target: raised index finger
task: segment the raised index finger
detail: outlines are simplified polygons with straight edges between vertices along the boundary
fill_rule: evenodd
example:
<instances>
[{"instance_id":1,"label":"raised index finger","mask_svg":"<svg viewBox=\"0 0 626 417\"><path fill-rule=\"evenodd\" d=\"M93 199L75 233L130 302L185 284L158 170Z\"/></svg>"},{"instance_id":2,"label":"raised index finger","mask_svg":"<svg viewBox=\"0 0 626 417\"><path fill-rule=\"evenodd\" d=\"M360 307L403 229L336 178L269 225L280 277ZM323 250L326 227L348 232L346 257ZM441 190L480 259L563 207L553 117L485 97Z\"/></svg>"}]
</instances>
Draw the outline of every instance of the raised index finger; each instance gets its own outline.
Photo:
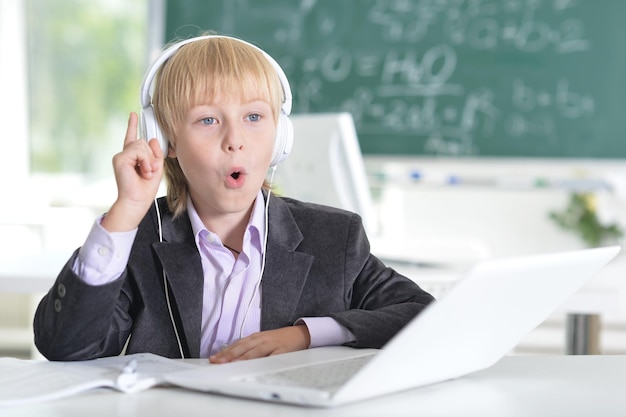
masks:
<instances>
[{"instance_id":1,"label":"raised index finger","mask_svg":"<svg viewBox=\"0 0 626 417\"><path fill-rule=\"evenodd\" d=\"M138 117L135 112L131 112L129 117L127 130L124 142L125 146L137 140L137 135Z\"/></svg>"}]
</instances>

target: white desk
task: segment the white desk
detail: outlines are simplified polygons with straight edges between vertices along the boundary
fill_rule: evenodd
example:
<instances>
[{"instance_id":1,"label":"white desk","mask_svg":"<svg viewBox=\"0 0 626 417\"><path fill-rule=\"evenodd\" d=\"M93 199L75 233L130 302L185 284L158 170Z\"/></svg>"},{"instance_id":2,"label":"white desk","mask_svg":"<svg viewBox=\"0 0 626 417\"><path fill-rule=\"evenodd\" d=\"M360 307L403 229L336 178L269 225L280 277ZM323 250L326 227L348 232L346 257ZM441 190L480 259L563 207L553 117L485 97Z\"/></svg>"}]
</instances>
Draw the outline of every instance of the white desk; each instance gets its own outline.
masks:
<instances>
[{"instance_id":1,"label":"white desk","mask_svg":"<svg viewBox=\"0 0 626 417\"><path fill-rule=\"evenodd\" d=\"M626 356L594 355L590 356L508 356L489 369L455 380L407 391L333 409L317 409L231 398L173 388L156 388L136 394L123 394L106 390L102 390L55 401L0 410L2 417L81 416L126 417L141 416L160 417L183 416L187 417L232 416L241 417L251 415L259 417L303 416L346 417L440 416L485 417L557 417L624 416L626 412Z\"/></svg>"}]
</instances>

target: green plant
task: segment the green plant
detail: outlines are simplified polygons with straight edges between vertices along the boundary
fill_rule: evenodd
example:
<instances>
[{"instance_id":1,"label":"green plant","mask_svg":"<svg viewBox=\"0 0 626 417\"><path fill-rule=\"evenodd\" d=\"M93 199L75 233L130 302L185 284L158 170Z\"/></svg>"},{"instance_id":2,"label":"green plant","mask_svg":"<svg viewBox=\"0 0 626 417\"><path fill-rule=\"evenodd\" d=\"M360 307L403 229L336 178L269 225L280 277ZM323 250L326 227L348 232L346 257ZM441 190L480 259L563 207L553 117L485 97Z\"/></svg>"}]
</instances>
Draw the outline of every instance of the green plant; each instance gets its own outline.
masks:
<instances>
[{"instance_id":1,"label":"green plant","mask_svg":"<svg viewBox=\"0 0 626 417\"><path fill-rule=\"evenodd\" d=\"M560 212L550 212L550 218L555 221L557 225L566 230L576 233L588 246L593 247L599 246L608 241L613 241L623 237L623 232L618 225L614 223L607 225L603 225L599 220L596 214L596 205L594 193L585 192L587 193L572 193L568 204L564 211Z\"/></svg>"}]
</instances>

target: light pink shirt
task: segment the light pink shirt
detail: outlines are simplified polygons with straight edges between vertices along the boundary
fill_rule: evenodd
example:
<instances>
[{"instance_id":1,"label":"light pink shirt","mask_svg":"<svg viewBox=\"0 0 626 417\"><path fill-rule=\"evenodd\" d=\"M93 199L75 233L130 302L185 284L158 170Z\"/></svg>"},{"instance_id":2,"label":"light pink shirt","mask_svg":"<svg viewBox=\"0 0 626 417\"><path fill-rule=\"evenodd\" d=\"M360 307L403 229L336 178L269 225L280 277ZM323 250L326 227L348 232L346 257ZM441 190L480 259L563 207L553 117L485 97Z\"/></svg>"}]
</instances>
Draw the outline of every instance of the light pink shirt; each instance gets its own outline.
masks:
<instances>
[{"instance_id":1,"label":"light pink shirt","mask_svg":"<svg viewBox=\"0 0 626 417\"><path fill-rule=\"evenodd\" d=\"M237 340L260 330L261 281L265 233L265 208L263 195L259 192L244 236L242 251L236 260L233 255L222 243L219 236L206 229L189 199L187 209L195 239L201 258L204 277L200 357L207 357L217 352ZM118 233L109 233L100 224L101 218L96 221L79 253L73 269L89 285L103 285L120 277L126 266L137 230ZM311 338L310 347L334 345L339 345L355 339L352 333L333 319L328 317L312 317L298 319L306 324Z\"/></svg>"},{"instance_id":2,"label":"light pink shirt","mask_svg":"<svg viewBox=\"0 0 626 417\"><path fill-rule=\"evenodd\" d=\"M192 201L188 199L188 212L196 244L200 252L204 277L201 343L200 355L216 353L234 341L260 330L260 281L263 256L265 226L263 198L256 200L243 240L242 251L236 260L232 252L224 247L219 236L205 228L194 207Z\"/></svg>"}]
</instances>

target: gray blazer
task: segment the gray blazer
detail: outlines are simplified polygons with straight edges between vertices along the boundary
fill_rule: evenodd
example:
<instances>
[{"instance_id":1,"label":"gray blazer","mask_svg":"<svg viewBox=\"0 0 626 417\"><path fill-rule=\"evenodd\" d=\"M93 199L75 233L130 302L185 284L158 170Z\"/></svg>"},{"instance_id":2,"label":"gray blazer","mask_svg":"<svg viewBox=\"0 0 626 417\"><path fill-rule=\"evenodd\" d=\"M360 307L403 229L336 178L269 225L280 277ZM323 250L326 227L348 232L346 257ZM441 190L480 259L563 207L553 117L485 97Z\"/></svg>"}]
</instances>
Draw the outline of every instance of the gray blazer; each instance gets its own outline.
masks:
<instances>
[{"instance_id":1,"label":"gray blazer","mask_svg":"<svg viewBox=\"0 0 626 417\"><path fill-rule=\"evenodd\" d=\"M174 219L164 199L158 199L162 218L163 242L159 242L156 211L153 207L140 224L125 272L118 280L102 286L87 286L71 269L77 250L62 270L53 286L38 306L34 321L35 343L41 353L50 360L82 360L120 354L129 336L127 353L150 352L168 357L181 357L166 303L163 270L166 275L173 312L186 357L199 357L201 330L203 278L200 256L195 244L189 219L186 214ZM268 204L269 227L265 268L262 279L261 330L269 330L292 325L299 317L330 316L349 329L357 339L349 345L356 347L381 347L434 298L410 280L387 267L371 254L368 241L359 216L342 210L273 196Z\"/></svg>"}]
</instances>

